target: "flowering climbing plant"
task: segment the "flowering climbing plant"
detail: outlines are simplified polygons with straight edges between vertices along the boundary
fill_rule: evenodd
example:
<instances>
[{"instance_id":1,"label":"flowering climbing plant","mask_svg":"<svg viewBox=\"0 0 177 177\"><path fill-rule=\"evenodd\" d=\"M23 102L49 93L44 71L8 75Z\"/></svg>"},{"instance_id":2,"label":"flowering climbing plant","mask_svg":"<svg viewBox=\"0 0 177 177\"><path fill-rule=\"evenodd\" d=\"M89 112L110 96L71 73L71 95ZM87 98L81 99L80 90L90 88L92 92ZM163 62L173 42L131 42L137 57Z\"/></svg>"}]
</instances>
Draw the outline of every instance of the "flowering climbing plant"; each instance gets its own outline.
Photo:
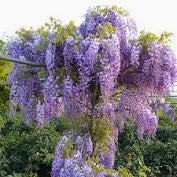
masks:
<instances>
[{"instance_id":1,"label":"flowering climbing plant","mask_svg":"<svg viewBox=\"0 0 177 177\"><path fill-rule=\"evenodd\" d=\"M21 109L26 118L26 123L30 124L35 121L40 128L49 123L52 119L64 116L70 127L57 146L54 160L52 166L52 177L64 177L68 176L79 177L86 176L103 177L110 176L114 177L118 176L117 172L113 169L117 144L118 136L124 129L124 125L130 118L137 128L137 135L140 140L145 136L151 136L155 135L158 125L158 117L149 101L152 96L162 97L168 93L170 88L177 77L177 63L176 58L168 44L170 33L165 32L158 36L148 32L142 32L138 34L136 24L126 11L113 5L113 7L96 7L88 10L85 16L85 19L81 25L77 27L71 22L65 26L55 19L51 18L51 22L37 30L30 29L30 30L21 29L18 33L18 37L8 43L8 54L12 57L38 63L44 65L44 67L37 67L15 64L13 69L9 77L9 82L11 86L11 92L10 96L11 104L11 113L15 113L18 104L20 104Z\"/></svg>"}]
</instances>

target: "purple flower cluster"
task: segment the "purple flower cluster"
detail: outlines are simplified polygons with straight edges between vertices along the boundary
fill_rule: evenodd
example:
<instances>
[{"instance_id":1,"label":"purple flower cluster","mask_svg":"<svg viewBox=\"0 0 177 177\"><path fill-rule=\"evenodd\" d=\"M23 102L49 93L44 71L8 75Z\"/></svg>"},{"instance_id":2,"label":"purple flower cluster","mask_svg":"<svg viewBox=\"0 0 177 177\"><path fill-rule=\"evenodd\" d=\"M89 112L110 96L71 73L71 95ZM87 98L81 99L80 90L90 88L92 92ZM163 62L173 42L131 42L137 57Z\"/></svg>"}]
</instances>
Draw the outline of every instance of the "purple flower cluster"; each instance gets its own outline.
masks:
<instances>
[{"instance_id":1,"label":"purple flower cluster","mask_svg":"<svg viewBox=\"0 0 177 177\"><path fill-rule=\"evenodd\" d=\"M137 134L139 139L142 139L144 135L152 136L153 135L156 133L158 125L158 120L157 116L153 113L151 108L148 105L147 107L148 101L148 91L146 90L145 94L143 89L126 89L121 96L120 101L118 105L118 110L120 114L119 121L119 127L120 131L123 131L124 125L124 124L129 117L132 116L135 118L135 123L137 126Z\"/></svg>"},{"instance_id":2,"label":"purple flower cluster","mask_svg":"<svg viewBox=\"0 0 177 177\"><path fill-rule=\"evenodd\" d=\"M143 108L141 111L137 112L136 117L136 122L135 120L137 127L137 134L139 139L143 139L143 136L146 135L151 136L155 134L157 130L158 124L158 120L157 116L153 113L152 114L151 109Z\"/></svg>"},{"instance_id":3,"label":"purple flower cluster","mask_svg":"<svg viewBox=\"0 0 177 177\"><path fill-rule=\"evenodd\" d=\"M87 161L85 160L86 154L92 153L93 149L93 145L91 141L89 133L88 135L87 133L84 137L78 136L74 138L74 136L75 135L70 134L62 137L57 146L55 153L55 158L52 165L52 172L51 176L54 177L59 177L57 176L64 177L71 177L69 176L78 177L88 177L92 176L93 172L92 168L90 167L89 166ZM70 143L71 145L75 145L75 149L70 149L70 156L68 157L66 157L65 151L68 150L66 146L67 143Z\"/></svg>"},{"instance_id":4,"label":"purple flower cluster","mask_svg":"<svg viewBox=\"0 0 177 177\"><path fill-rule=\"evenodd\" d=\"M57 117L63 112L63 103L61 98L59 98L59 88L57 83L57 79L55 70L56 65L55 56L56 58L55 51L55 46L52 45L51 39L49 39L49 44L46 50L41 50L36 48L42 43L41 35L37 34L32 34L27 41L23 41L19 39L15 39L14 41L9 42L8 47L8 51L9 55L15 58L20 58L21 60L25 60L34 62L44 64L46 65L45 78L40 79L45 79L45 83L41 83L39 77L40 67L24 66L19 64L15 64L14 67L9 76L9 83L11 86L11 92L10 96L11 104L11 112L15 113L18 103L20 103L22 112L25 114L27 124L31 123L35 120L37 121L40 128L43 124L45 118L47 122L52 118Z\"/></svg>"},{"instance_id":5,"label":"purple flower cluster","mask_svg":"<svg viewBox=\"0 0 177 177\"><path fill-rule=\"evenodd\" d=\"M72 38L74 37L68 37L66 40L65 45L63 51L64 61L64 65L68 75L69 74L71 75L72 73L76 68L77 67L76 62L77 53L78 53L75 49L75 47L77 43L77 41Z\"/></svg>"},{"instance_id":6,"label":"purple flower cluster","mask_svg":"<svg viewBox=\"0 0 177 177\"><path fill-rule=\"evenodd\" d=\"M120 72L120 49L118 37L115 35L114 35L109 39L105 39L101 41L101 45L102 49L101 53L102 57L100 64L101 71L98 73L99 77L100 88L103 99L103 100L108 101L112 95L114 91L116 83L117 78Z\"/></svg>"},{"instance_id":7,"label":"purple flower cluster","mask_svg":"<svg viewBox=\"0 0 177 177\"><path fill-rule=\"evenodd\" d=\"M143 78L143 84L152 89L153 92L158 94L162 94L168 93L169 90L172 85L176 79L177 75L176 59L174 55L171 50L167 48L157 41L155 41L149 46L147 54L147 57L143 64L142 70Z\"/></svg>"},{"instance_id":8,"label":"purple flower cluster","mask_svg":"<svg viewBox=\"0 0 177 177\"><path fill-rule=\"evenodd\" d=\"M113 168L115 159L115 155L117 147L114 141L115 140L110 138L112 137L109 137L109 140L107 152L100 152L99 156L100 160L100 163L104 165L106 168L111 169Z\"/></svg>"},{"instance_id":9,"label":"purple flower cluster","mask_svg":"<svg viewBox=\"0 0 177 177\"><path fill-rule=\"evenodd\" d=\"M117 32L118 37L120 41L120 48L122 61L125 66L128 61L128 59L130 56L130 46L129 42L130 40L134 40L137 36L137 29L136 24L133 19L132 19L128 16L121 16L120 14L113 10L110 10L107 15L107 19L112 25L118 29Z\"/></svg>"},{"instance_id":10,"label":"purple flower cluster","mask_svg":"<svg viewBox=\"0 0 177 177\"><path fill-rule=\"evenodd\" d=\"M100 14L96 12L93 12L92 9L89 9L87 12L86 16L85 14L85 20L81 25L79 29L80 29L80 32L83 36L85 38L89 36L89 34L93 34L96 33L96 29L98 24L100 24L104 25L106 21L104 17Z\"/></svg>"},{"instance_id":11,"label":"purple flower cluster","mask_svg":"<svg viewBox=\"0 0 177 177\"><path fill-rule=\"evenodd\" d=\"M95 172L94 177L118 177L118 174L114 173L111 174L107 172L102 172L100 173L96 173Z\"/></svg>"},{"instance_id":12,"label":"purple flower cluster","mask_svg":"<svg viewBox=\"0 0 177 177\"><path fill-rule=\"evenodd\" d=\"M140 55L142 51L142 47L141 46L138 42L134 42L131 46L131 50L130 61L130 65L138 67L136 66L139 66L140 62L139 57L140 59Z\"/></svg>"},{"instance_id":13,"label":"purple flower cluster","mask_svg":"<svg viewBox=\"0 0 177 177\"><path fill-rule=\"evenodd\" d=\"M55 151L55 157L52 166L52 171L51 176L54 177L59 177L57 176L64 177L68 177L72 176L75 177L88 177L92 176L97 177L109 177L107 176L117 177L117 173L104 172L95 172L93 167L91 166L87 160L89 154L91 156L93 152L93 144L89 133L87 133L83 136L78 136L71 133L66 134L68 135L63 136L59 142ZM114 163L114 157L113 160L111 155L110 157L110 152L108 155L102 154L101 158L103 158L105 163L107 160L108 164L105 165L108 165L111 160L112 164L111 165L115 164ZM66 151L69 150L70 153L66 158ZM74 145L73 147L67 147L67 144ZM72 149L67 149L67 148L71 148ZM110 147L111 149L111 144Z\"/></svg>"},{"instance_id":14,"label":"purple flower cluster","mask_svg":"<svg viewBox=\"0 0 177 177\"><path fill-rule=\"evenodd\" d=\"M36 120L38 124L38 127L43 127L45 123L49 123L53 118L57 118L61 116L64 111L64 107L63 102L61 97L59 97L58 100L48 101L42 103L39 101L37 105L36 112L37 110Z\"/></svg>"},{"instance_id":15,"label":"purple flower cluster","mask_svg":"<svg viewBox=\"0 0 177 177\"><path fill-rule=\"evenodd\" d=\"M98 52L100 45L99 41L100 40L87 38L83 40L79 47L80 48L80 52L78 54L77 62L78 62L80 77L80 84L83 89L87 89L92 78L91 76L92 76L96 69L96 67L98 64Z\"/></svg>"},{"instance_id":16,"label":"purple flower cluster","mask_svg":"<svg viewBox=\"0 0 177 177\"><path fill-rule=\"evenodd\" d=\"M32 123L32 121L34 121L36 117L36 106L35 97L39 94L40 86L40 81L37 75L37 73L35 69L29 68L28 67L17 64L15 64L14 68L10 74L9 77L9 83L11 86L10 101L11 101L10 105L11 109L11 113L13 116L16 112L17 106L19 102L21 104L21 108L26 118L26 122L28 125ZM28 77L28 79L25 78Z\"/></svg>"},{"instance_id":17,"label":"purple flower cluster","mask_svg":"<svg viewBox=\"0 0 177 177\"><path fill-rule=\"evenodd\" d=\"M69 77L67 78L66 78L64 82L63 95L63 101L65 112L65 113L67 116L68 117L80 118L84 116L85 115L90 114L91 108L91 106L89 94L86 93L85 90L81 89L83 88L78 85L74 86L73 83Z\"/></svg>"}]
</instances>

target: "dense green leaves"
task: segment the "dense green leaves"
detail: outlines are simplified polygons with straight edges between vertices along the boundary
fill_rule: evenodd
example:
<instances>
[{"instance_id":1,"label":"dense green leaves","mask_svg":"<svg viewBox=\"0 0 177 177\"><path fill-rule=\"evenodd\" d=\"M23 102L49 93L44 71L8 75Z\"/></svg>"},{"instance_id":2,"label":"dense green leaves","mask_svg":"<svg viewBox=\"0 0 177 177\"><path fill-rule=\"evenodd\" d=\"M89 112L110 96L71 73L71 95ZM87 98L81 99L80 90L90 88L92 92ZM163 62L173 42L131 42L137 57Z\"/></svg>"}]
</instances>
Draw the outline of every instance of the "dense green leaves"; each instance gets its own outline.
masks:
<instances>
[{"instance_id":1,"label":"dense green leaves","mask_svg":"<svg viewBox=\"0 0 177 177\"><path fill-rule=\"evenodd\" d=\"M67 25L62 24L62 22L61 21L56 19L52 17L51 16L49 22L45 23L44 25L40 27L36 30L32 28L27 29L23 28L22 28L16 32L22 41L25 42L29 41L29 37L30 39L31 35L34 35L38 33L42 38L42 43L38 46L37 47L38 50L46 50L46 48L48 45L48 33L52 31L53 35L53 44L58 45L63 45L65 41L65 39L69 36L74 36L72 37L76 38L76 34L75 36L74 32L76 28L74 21L70 21Z\"/></svg>"},{"instance_id":2,"label":"dense green leaves","mask_svg":"<svg viewBox=\"0 0 177 177\"><path fill-rule=\"evenodd\" d=\"M171 36L172 38L173 33L170 33L165 31L159 36L153 33L149 32L141 31L140 34L139 39L138 39L141 45L145 48L147 48L151 43L155 41L159 41L161 43L165 45L166 44L171 41Z\"/></svg>"},{"instance_id":3,"label":"dense green leaves","mask_svg":"<svg viewBox=\"0 0 177 177\"><path fill-rule=\"evenodd\" d=\"M0 136L2 148L0 148L0 176L12 175L14 177L19 177L24 176L22 173L26 173L25 174L25 177L33 177L37 174L42 177L50 176L51 165L52 163L54 150L57 142L59 141L60 137L59 129L57 127L57 123L53 122L50 126L40 129L33 125L29 127L26 126L22 117L19 116L12 120L7 120L4 126L1 130L1 136ZM7 176L10 177L12 176Z\"/></svg>"},{"instance_id":4,"label":"dense green leaves","mask_svg":"<svg viewBox=\"0 0 177 177\"><path fill-rule=\"evenodd\" d=\"M166 176L172 177L177 175L177 139L177 122L171 122L167 119L166 119L164 114L160 114L160 123L158 131L156 137L153 139L146 139L142 141L138 141L138 140L135 134L135 127L129 124L126 127L125 131L119 139L119 148L117 156L117 160L115 164L115 168L121 165L129 169L134 176L145 176L143 175L155 177Z\"/></svg>"},{"instance_id":5,"label":"dense green leaves","mask_svg":"<svg viewBox=\"0 0 177 177\"><path fill-rule=\"evenodd\" d=\"M11 63L6 61L1 61L0 59L0 111L6 111L8 109L9 99L9 92L10 94L9 86L7 84L7 80L9 72L11 71L12 65ZM4 41L0 40L0 55L2 55L6 54L6 43Z\"/></svg>"},{"instance_id":6,"label":"dense green leaves","mask_svg":"<svg viewBox=\"0 0 177 177\"><path fill-rule=\"evenodd\" d=\"M63 132L65 129L61 120L51 122L49 126L44 127L43 129L39 129L34 125L27 127L24 122L23 117L19 115L11 121L5 114L1 114L0 121L0 177L49 177L50 175L52 161L55 147ZM177 175L177 140L176 142L177 134L177 126L176 122L171 122L161 114L160 121L160 126L156 136L154 139L146 139L142 141L138 140L135 132L135 128L132 124L127 124L124 133L119 137L117 159L115 163L115 169L118 169L119 173L123 177L132 176L139 177L143 177L147 176L154 177L167 176L172 177Z\"/></svg>"},{"instance_id":7,"label":"dense green leaves","mask_svg":"<svg viewBox=\"0 0 177 177\"><path fill-rule=\"evenodd\" d=\"M12 67L11 63L6 61L1 61L0 59L0 84L4 84L7 80L8 73L9 73ZM4 41L0 40L0 55L5 55L7 52L6 43Z\"/></svg>"}]
</instances>

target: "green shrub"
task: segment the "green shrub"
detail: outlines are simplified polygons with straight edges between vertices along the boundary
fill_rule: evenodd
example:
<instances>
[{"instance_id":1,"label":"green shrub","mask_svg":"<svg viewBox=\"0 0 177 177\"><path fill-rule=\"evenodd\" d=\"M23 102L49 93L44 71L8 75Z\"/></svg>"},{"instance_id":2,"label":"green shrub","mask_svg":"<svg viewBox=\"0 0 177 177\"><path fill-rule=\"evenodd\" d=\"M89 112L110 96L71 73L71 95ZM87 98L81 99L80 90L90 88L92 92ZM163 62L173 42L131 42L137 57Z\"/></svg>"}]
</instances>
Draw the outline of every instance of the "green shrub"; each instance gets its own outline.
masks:
<instances>
[{"instance_id":1,"label":"green shrub","mask_svg":"<svg viewBox=\"0 0 177 177\"><path fill-rule=\"evenodd\" d=\"M160 120L159 128L158 130L155 138L151 140L147 141L143 141L141 145L141 150L143 154L144 158L145 164L149 166L152 170L155 175L160 177L163 176L168 176L170 177L177 176L177 122L175 121L173 122L166 119L164 114L162 113L160 116L159 120Z\"/></svg>"},{"instance_id":2,"label":"green shrub","mask_svg":"<svg viewBox=\"0 0 177 177\"><path fill-rule=\"evenodd\" d=\"M11 175L7 175L7 177L37 177L37 174L33 173L14 173Z\"/></svg>"},{"instance_id":3,"label":"green shrub","mask_svg":"<svg viewBox=\"0 0 177 177\"><path fill-rule=\"evenodd\" d=\"M161 177L164 176L172 177L177 176L177 126L176 122L169 121L165 115L161 114L159 119L160 121L159 128L155 137L150 139L146 137L142 142L137 139L134 126L130 124L127 124L125 130L123 134L119 136L119 140L118 145L119 145L115 167L117 169L122 166L128 169L133 175L138 177L143 176Z\"/></svg>"},{"instance_id":4,"label":"green shrub","mask_svg":"<svg viewBox=\"0 0 177 177\"><path fill-rule=\"evenodd\" d=\"M60 138L60 132L58 128L58 121L53 121L50 125L45 127L42 129L37 128L36 125L34 125L27 127L24 122L23 117L19 116L12 120L8 119L5 123L4 127L1 130L1 140L0 157L0 176L4 177L5 176L10 175L14 177L26 174L26 176L33 177L36 173L40 177L45 177L50 176L51 167L53 158L53 156L56 145ZM32 174L33 176L28 176Z\"/></svg>"},{"instance_id":5,"label":"green shrub","mask_svg":"<svg viewBox=\"0 0 177 177\"><path fill-rule=\"evenodd\" d=\"M63 119L53 120L50 125L43 127L45 128L40 129L34 124L28 127L26 125L22 115L19 115L13 119L6 116L6 114L1 112L0 115L0 177L49 177L50 175L54 152L56 145L62 134L67 128L66 123ZM145 138L142 142L137 139L135 127L131 124L126 124L124 133L119 136L117 157L115 163L115 169L117 170L121 177L135 176L136 177L173 177L177 176L177 126L176 122L170 122L162 113L160 116L160 125L155 137L151 139Z\"/></svg>"},{"instance_id":6,"label":"green shrub","mask_svg":"<svg viewBox=\"0 0 177 177\"><path fill-rule=\"evenodd\" d=\"M115 168L118 169L120 165L121 166L125 167L127 169L131 172L133 176L138 177L145 177L148 175L150 175L151 170L146 166L144 162L144 158L140 148L141 147L136 135L135 127L130 124L131 125L127 125L123 134L119 136L118 148L117 157L115 164Z\"/></svg>"},{"instance_id":7,"label":"green shrub","mask_svg":"<svg viewBox=\"0 0 177 177\"><path fill-rule=\"evenodd\" d=\"M158 140L152 140L148 142L143 142L141 145L141 150L144 157L144 161L146 165L150 167L155 175L156 176L168 176L172 177L173 176L177 176L177 141L173 140L172 140L168 142L164 143Z\"/></svg>"}]
</instances>

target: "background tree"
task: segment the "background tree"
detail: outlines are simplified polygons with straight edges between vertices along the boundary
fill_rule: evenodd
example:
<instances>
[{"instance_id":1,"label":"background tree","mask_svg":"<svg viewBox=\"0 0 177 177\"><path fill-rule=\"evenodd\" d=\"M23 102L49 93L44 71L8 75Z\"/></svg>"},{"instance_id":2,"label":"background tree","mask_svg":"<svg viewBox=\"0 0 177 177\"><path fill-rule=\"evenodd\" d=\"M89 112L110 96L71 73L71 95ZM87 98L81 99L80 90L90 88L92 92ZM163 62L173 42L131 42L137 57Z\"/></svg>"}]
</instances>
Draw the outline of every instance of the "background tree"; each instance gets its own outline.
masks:
<instances>
[{"instance_id":1,"label":"background tree","mask_svg":"<svg viewBox=\"0 0 177 177\"><path fill-rule=\"evenodd\" d=\"M5 111L7 110L9 106L8 107L9 103L9 94L10 92L9 87L7 83L8 79L8 74L10 73L12 66L10 62L2 61L0 61L0 109L1 111ZM5 42L1 40L0 41L0 55L4 55L7 54L7 47Z\"/></svg>"}]
</instances>

